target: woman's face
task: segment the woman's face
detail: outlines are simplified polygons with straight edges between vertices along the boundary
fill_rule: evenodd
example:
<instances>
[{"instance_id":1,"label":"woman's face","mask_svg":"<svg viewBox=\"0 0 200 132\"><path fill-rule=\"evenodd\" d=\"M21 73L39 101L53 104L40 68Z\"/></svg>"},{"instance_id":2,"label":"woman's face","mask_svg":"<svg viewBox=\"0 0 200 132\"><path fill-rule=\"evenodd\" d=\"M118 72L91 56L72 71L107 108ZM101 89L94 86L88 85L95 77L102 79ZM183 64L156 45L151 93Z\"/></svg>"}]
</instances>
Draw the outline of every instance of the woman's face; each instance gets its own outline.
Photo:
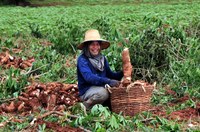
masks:
<instances>
[{"instance_id":1,"label":"woman's face","mask_svg":"<svg viewBox=\"0 0 200 132\"><path fill-rule=\"evenodd\" d=\"M93 41L89 46L89 51L93 57L94 56L95 56L99 54L101 49L100 43L97 41Z\"/></svg>"}]
</instances>

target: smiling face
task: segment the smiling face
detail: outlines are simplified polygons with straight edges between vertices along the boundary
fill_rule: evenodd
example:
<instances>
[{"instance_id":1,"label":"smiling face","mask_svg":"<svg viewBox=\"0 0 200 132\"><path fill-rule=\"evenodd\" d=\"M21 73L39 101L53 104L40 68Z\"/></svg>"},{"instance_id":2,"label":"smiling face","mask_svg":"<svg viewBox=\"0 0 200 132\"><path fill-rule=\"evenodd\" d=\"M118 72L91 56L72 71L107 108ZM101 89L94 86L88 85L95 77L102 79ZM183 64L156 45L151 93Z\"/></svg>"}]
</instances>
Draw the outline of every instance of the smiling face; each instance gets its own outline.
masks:
<instances>
[{"instance_id":1,"label":"smiling face","mask_svg":"<svg viewBox=\"0 0 200 132\"><path fill-rule=\"evenodd\" d=\"M92 56L96 56L100 53L101 49L100 43L97 41L93 41L89 46L89 52L90 52Z\"/></svg>"}]
</instances>

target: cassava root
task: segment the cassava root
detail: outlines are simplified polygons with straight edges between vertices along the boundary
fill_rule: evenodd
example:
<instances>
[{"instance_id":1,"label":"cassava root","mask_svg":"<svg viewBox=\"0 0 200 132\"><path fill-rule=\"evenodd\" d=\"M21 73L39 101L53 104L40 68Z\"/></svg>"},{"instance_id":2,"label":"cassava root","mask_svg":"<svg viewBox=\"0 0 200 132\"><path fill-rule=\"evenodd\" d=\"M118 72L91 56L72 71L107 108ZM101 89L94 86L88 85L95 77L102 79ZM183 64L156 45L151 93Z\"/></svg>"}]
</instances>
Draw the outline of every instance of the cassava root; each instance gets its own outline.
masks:
<instances>
[{"instance_id":1,"label":"cassava root","mask_svg":"<svg viewBox=\"0 0 200 132\"><path fill-rule=\"evenodd\" d=\"M129 53L129 49L127 48L125 48L122 52L122 57L123 67L123 71L124 77L122 82L123 86L126 86L131 83L132 77L132 71L133 67L132 67Z\"/></svg>"}]
</instances>

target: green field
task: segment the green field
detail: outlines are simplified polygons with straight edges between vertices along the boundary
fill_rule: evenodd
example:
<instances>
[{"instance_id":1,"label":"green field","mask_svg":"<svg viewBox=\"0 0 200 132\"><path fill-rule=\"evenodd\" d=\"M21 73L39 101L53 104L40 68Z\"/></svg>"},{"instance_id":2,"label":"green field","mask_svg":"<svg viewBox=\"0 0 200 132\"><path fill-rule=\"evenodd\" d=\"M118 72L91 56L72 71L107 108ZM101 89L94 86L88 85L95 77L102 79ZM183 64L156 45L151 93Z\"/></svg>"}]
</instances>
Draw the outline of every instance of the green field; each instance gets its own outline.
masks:
<instances>
[{"instance_id":1,"label":"green field","mask_svg":"<svg viewBox=\"0 0 200 132\"><path fill-rule=\"evenodd\" d=\"M76 59L80 52L75 48L83 39L84 32L88 29L93 28L98 29L104 38L111 42L110 48L103 51L109 61L110 65L113 70L122 70L121 52L127 46L130 51L131 62L134 68L133 75L133 80L144 80L150 83L157 82L157 87L153 94L151 101L153 106L162 106L168 115L172 112L189 108L199 109L200 93L200 3L197 1L174 1L170 0L166 1L154 1L150 0L138 1L96 1L92 0L82 1L62 1L57 2L64 5L36 7L0 6L0 47L1 45L0 53L4 53L7 49L11 55L25 59L32 57L36 60L31 67L26 69L6 68L0 62L0 104L10 99L18 97L25 87L30 85L34 82L49 83L47 82L77 83L76 74ZM74 127L81 126L92 131L177 131L199 131L200 118L187 120L170 119L166 117L152 115L149 111L133 117L122 117L121 115L113 114L101 107L95 107L93 112L84 115L83 111L74 109L78 114L79 118L70 123L66 123L66 118L59 122L63 125L69 124ZM0 129L10 131L15 130L19 131L28 126L27 122L23 122L21 126L17 123L11 123ZM172 106L170 104L186 96L190 99ZM40 2L31 0L32 4L48 4L55 1L42 1ZM0 114L0 122L7 120L8 116ZM55 121L60 120L55 117L47 117L47 121ZM167 94L169 87L176 95ZM13 49L17 49L21 52L13 52ZM42 131L42 125L37 128ZM147 118L151 122L144 122ZM187 126L194 123L193 127ZM98 118L99 121L93 121Z\"/></svg>"},{"instance_id":2,"label":"green field","mask_svg":"<svg viewBox=\"0 0 200 132\"><path fill-rule=\"evenodd\" d=\"M20 7L1 7L1 18L0 33L6 33L10 34L27 31L30 31L29 24L35 24L39 25L42 32L46 33L50 30L56 26L56 21L61 20L67 23L72 22L83 28L91 28L91 24L95 21L100 19L103 17L110 20L110 24L118 29L124 29L124 31L130 30L135 27L139 28L144 28L144 22L143 20L145 16L150 18L155 17L155 19L160 19L164 23L172 25L188 26L194 21L199 19L199 4L195 3L185 4L152 4L118 5L107 5L103 6L99 5L89 6L90 5L65 7L66 6L52 7L32 8L24 7L26 8Z\"/></svg>"}]
</instances>

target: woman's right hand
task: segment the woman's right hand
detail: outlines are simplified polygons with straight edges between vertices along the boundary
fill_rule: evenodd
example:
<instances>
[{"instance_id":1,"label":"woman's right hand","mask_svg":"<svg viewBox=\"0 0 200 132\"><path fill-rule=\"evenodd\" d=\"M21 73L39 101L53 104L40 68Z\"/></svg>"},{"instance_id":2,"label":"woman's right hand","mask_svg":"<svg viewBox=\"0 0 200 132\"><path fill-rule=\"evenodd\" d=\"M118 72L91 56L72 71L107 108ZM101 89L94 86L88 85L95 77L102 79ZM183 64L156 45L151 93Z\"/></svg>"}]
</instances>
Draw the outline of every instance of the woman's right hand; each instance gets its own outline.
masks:
<instances>
[{"instance_id":1,"label":"woman's right hand","mask_svg":"<svg viewBox=\"0 0 200 132\"><path fill-rule=\"evenodd\" d=\"M113 80L110 80L109 86L114 87L118 87L120 85L120 81L112 79Z\"/></svg>"}]
</instances>

